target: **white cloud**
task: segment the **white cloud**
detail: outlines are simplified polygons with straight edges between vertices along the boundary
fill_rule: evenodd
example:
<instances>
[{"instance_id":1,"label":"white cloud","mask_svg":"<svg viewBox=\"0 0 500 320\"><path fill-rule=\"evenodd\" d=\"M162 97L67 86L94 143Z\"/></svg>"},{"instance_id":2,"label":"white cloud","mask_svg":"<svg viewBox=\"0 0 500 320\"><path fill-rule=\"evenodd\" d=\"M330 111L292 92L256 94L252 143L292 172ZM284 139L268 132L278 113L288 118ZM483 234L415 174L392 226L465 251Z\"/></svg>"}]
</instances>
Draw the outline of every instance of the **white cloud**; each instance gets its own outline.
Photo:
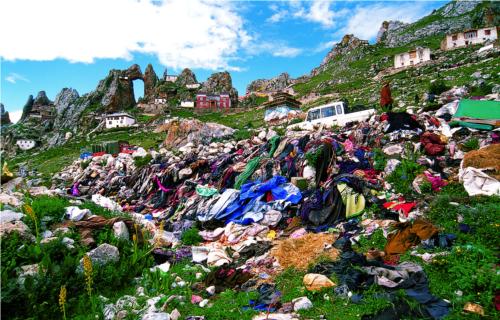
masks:
<instances>
[{"instance_id":1,"label":"white cloud","mask_svg":"<svg viewBox=\"0 0 500 320\"><path fill-rule=\"evenodd\" d=\"M246 47L246 51L251 55L256 55L264 53L268 53L276 57L284 57L288 58L295 57L302 53L304 49L287 46L287 44L281 41L276 41L272 42L268 41L261 41L258 43L253 43Z\"/></svg>"},{"instance_id":2,"label":"white cloud","mask_svg":"<svg viewBox=\"0 0 500 320\"><path fill-rule=\"evenodd\" d=\"M340 40L333 40L331 41L323 42L318 45L317 47L312 50L315 54L316 53L322 52L328 49L329 50L336 44L340 42Z\"/></svg>"},{"instance_id":3,"label":"white cloud","mask_svg":"<svg viewBox=\"0 0 500 320\"><path fill-rule=\"evenodd\" d=\"M9 117L12 123L15 123L20 120L20 119L22 115L22 110L16 110L14 111L9 111Z\"/></svg>"},{"instance_id":4,"label":"white cloud","mask_svg":"<svg viewBox=\"0 0 500 320\"><path fill-rule=\"evenodd\" d=\"M287 10L280 10L276 12L267 19L266 20L267 22L276 23L282 20L289 14Z\"/></svg>"},{"instance_id":5,"label":"white cloud","mask_svg":"<svg viewBox=\"0 0 500 320\"><path fill-rule=\"evenodd\" d=\"M131 59L134 53L143 53L156 55L162 64L178 69L185 67L212 69L231 69L231 63L239 50L251 40L244 28L244 22L234 4L228 1L206 0L167 0L161 1L137 0L3 0L0 29L10 31L0 33L0 55L7 60L15 60L20 59L42 61L52 60L60 58L75 62L92 63L95 59L110 58ZM22 16L23 23L19 22Z\"/></svg>"},{"instance_id":6,"label":"white cloud","mask_svg":"<svg viewBox=\"0 0 500 320\"><path fill-rule=\"evenodd\" d=\"M427 11L424 3L411 3L411 10L407 5L395 4L391 5L383 4L377 4L366 6L357 6L353 14L349 19L345 27L341 29L341 34L353 34L357 37L363 39L373 39L376 35L383 21L394 20L399 20L405 22L413 22L425 15Z\"/></svg>"},{"instance_id":7,"label":"white cloud","mask_svg":"<svg viewBox=\"0 0 500 320\"><path fill-rule=\"evenodd\" d=\"M6 81L11 83L14 84L18 81L29 82L29 80L23 76L17 73L10 73L9 75L5 77L5 79Z\"/></svg>"}]
</instances>

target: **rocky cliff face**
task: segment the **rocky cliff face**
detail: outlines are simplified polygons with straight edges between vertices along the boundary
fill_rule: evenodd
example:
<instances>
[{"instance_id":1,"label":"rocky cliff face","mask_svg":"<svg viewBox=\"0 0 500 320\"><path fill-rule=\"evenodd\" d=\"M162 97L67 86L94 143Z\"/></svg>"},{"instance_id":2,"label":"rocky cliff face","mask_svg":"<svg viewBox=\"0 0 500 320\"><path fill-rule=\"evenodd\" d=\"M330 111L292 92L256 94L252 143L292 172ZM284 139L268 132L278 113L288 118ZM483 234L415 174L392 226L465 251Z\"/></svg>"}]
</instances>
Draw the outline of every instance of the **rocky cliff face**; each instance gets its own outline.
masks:
<instances>
[{"instance_id":1,"label":"rocky cliff face","mask_svg":"<svg viewBox=\"0 0 500 320\"><path fill-rule=\"evenodd\" d=\"M33 95L29 95L28 99L23 108L23 111L20 119L19 122L23 122L28 116L28 115L31 111L34 103L34 100Z\"/></svg>"},{"instance_id":2,"label":"rocky cliff face","mask_svg":"<svg viewBox=\"0 0 500 320\"><path fill-rule=\"evenodd\" d=\"M176 82L179 86L185 86L191 84L196 84L197 82L196 76L195 75L190 69L186 68L180 73L180 74L177 79Z\"/></svg>"},{"instance_id":3,"label":"rocky cliff face","mask_svg":"<svg viewBox=\"0 0 500 320\"><path fill-rule=\"evenodd\" d=\"M258 79L253 81L248 85L246 89L247 93L258 92L272 92L281 91L287 87L295 82L288 73L284 72L277 77L269 79Z\"/></svg>"},{"instance_id":4,"label":"rocky cliff face","mask_svg":"<svg viewBox=\"0 0 500 320\"><path fill-rule=\"evenodd\" d=\"M389 47L398 47L425 37L436 35L443 35L447 33L453 32L475 27L480 27L488 25L497 25L500 20L500 3L496 2L466 1L453 1L418 21L412 24L408 24L398 21L384 21L377 35L377 43L382 43Z\"/></svg>"},{"instance_id":5,"label":"rocky cliff face","mask_svg":"<svg viewBox=\"0 0 500 320\"><path fill-rule=\"evenodd\" d=\"M102 95L102 98L100 102L104 108L105 112L116 112L132 106L136 104L133 87L133 80L143 79L143 75L140 68L136 63L126 70L111 70L106 78L100 81L96 89L92 94L94 96Z\"/></svg>"},{"instance_id":6,"label":"rocky cliff face","mask_svg":"<svg viewBox=\"0 0 500 320\"><path fill-rule=\"evenodd\" d=\"M80 97L78 93L75 89L67 88L63 88L60 93L56 97L54 103L56 110L56 116L54 122L54 128L53 135L48 140L48 145L50 146L62 144L66 139L66 132L70 132L74 135L77 134L80 127L80 121L82 113L89 104L90 100L86 99L79 99Z\"/></svg>"},{"instance_id":7,"label":"rocky cliff face","mask_svg":"<svg viewBox=\"0 0 500 320\"><path fill-rule=\"evenodd\" d=\"M158 78L151 64L148 64L148 65L145 70L143 78L144 84L144 96L145 100L154 99L155 89L156 85L158 82Z\"/></svg>"},{"instance_id":8,"label":"rocky cliff face","mask_svg":"<svg viewBox=\"0 0 500 320\"><path fill-rule=\"evenodd\" d=\"M314 76L325 70L330 62L334 60L337 57L351 55L348 59L350 61L354 61L359 59L364 56L364 52L361 50L354 50L359 48L368 47L368 41L360 39L351 34L348 34L343 36L342 40L333 47L327 54L323 60L319 67L316 68L311 71L311 76Z\"/></svg>"},{"instance_id":9,"label":"rocky cliff face","mask_svg":"<svg viewBox=\"0 0 500 320\"><path fill-rule=\"evenodd\" d=\"M200 91L205 92L209 94L213 94L228 93L230 96L232 106L237 106L238 102L238 93L236 89L232 85L232 80L229 72L225 71L226 72L220 72L212 74L202 85Z\"/></svg>"},{"instance_id":10,"label":"rocky cliff face","mask_svg":"<svg viewBox=\"0 0 500 320\"><path fill-rule=\"evenodd\" d=\"M7 110L6 112L4 106L1 102L0 104L0 125L7 125L12 123L10 119L9 113Z\"/></svg>"}]
</instances>

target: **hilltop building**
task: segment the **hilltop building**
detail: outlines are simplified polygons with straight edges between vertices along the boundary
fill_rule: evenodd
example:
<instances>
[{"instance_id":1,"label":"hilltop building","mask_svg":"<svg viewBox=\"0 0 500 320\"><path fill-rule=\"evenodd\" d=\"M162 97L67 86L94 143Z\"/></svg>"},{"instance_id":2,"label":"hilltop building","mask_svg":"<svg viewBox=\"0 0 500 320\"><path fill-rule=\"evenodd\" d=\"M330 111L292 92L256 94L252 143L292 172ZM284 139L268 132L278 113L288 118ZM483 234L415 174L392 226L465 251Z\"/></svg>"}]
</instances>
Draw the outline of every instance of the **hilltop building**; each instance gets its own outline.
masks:
<instances>
[{"instance_id":1,"label":"hilltop building","mask_svg":"<svg viewBox=\"0 0 500 320\"><path fill-rule=\"evenodd\" d=\"M442 40L441 45L441 50L451 50L456 48L465 47L471 45L479 44L483 43L487 41L494 41L498 39L498 27L485 27L487 28L474 29L464 30L466 31L446 35L446 37Z\"/></svg>"},{"instance_id":2,"label":"hilltop building","mask_svg":"<svg viewBox=\"0 0 500 320\"><path fill-rule=\"evenodd\" d=\"M394 67L395 69L411 66L417 65L424 62L431 60L431 52L429 48L424 48L418 47L411 51L398 54L394 55Z\"/></svg>"},{"instance_id":3,"label":"hilltop building","mask_svg":"<svg viewBox=\"0 0 500 320\"><path fill-rule=\"evenodd\" d=\"M213 110L222 110L231 108L231 101L230 97L228 93L214 94L198 93L196 96L196 103L195 107L199 110L204 110L204 109L208 110L212 109Z\"/></svg>"},{"instance_id":4,"label":"hilltop building","mask_svg":"<svg viewBox=\"0 0 500 320\"><path fill-rule=\"evenodd\" d=\"M107 129L111 128L124 127L128 127L134 125L136 121L132 116L127 113L123 112L119 113L115 113L106 115L105 120L105 124Z\"/></svg>"}]
</instances>

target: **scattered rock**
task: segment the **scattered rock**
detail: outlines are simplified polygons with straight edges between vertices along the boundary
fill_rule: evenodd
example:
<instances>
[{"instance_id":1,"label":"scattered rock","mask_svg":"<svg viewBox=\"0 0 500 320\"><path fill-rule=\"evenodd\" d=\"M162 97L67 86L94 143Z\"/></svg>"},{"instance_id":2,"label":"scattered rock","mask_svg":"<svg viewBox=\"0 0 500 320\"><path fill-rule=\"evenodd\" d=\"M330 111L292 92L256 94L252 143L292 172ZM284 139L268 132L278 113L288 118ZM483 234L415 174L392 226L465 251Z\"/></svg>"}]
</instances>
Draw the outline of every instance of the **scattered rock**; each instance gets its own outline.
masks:
<instances>
[{"instance_id":1,"label":"scattered rock","mask_svg":"<svg viewBox=\"0 0 500 320\"><path fill-rule=\"evenodd\" d=\"M1 211L0 212L0 223L7 222L12 222L21 220L24 216L24 214L10 210L3 210Z\"/></svg>"},{"instance_id":2,"label":"scattered rock","mask_svg":"<svg viewBox=\"0 0 500 320\"><path fill-rule=\"evenodd\" d=\"M312 302L306 297L298 297L300 298L293 299L292 302L294 307L294 311L305 310L312 308L313 306Z\"/></svg>"},{"instance_id":3,"label":"scattered rock","mask_svg":"<svg viewBox=\"0 0 500 320\"><path fill-rule=\"evenodd\" d=\"M91 260L93 264L101 266L107 264L111 262L115 262L119 261L119 251L117 247L104 243L87 253ZM83 272L83 257L80 261L79 267Z\"/></svg>"},{"instance_id":4,"label":"scattered rock","mask_svg":"<svg viewBox=\"0 0 500 320\"><path fill-rule=\"evenodd\" d=\"M129 232L126 225L123 221L120 221L113 224L113 229L115 237L125 240L129 240Z\"/></svg>"},{"instance_id":5,"label":"scattered rock","mask_svg":"<svg viewBox=\"0 0 500 320\"><path fill-rule=\"evenodd\" d=\"M170 320L170 315L167 313L163 312L160 312L156 313L146 313L142 318L142 320Z\"/></svg>"},{"instance_id":6,"label":"scattered rock","mask_svg":"<svg viewBox=\"0 0 500 320\"><path fill-rule=\"evenodd\" d=\"M181 316L180 312L176 309L174 309L170 314L170 319L173 320L179 320Z\"/></svg>"},{"instance_id":7,"label":"scattered rock","mask_svg":"<svg viewBox=\"0 0 500 320\"><path fill-rule=\"evenodd\" d=\"M315 274L309 273L311 274L306 274L303 279L303 282L306 287L307 290L312 291L316 291L321 290L325 288L334 287L335 285L329 278L323 275L319 274Z\"/></svg>"}]
</instances>

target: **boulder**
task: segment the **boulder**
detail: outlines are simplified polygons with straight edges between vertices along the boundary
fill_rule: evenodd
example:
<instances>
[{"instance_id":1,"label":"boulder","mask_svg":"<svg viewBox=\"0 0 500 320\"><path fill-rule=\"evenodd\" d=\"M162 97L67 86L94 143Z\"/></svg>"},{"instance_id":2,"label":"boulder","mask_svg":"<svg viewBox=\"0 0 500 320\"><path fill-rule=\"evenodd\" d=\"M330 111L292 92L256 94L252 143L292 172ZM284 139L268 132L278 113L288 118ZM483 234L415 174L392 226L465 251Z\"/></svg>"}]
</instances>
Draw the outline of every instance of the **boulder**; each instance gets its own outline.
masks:
<instances>
[{"instance_id":1,"label":"boulder","mask_svg":"<svg viewBox=\"0 0 500 320\"><path fill-rule=\"evenodd\" d=\"M15 221L4 222L0 223L0 237L16 232L20 234L21 236L26 237L31 237L29 227L23 222L19 220Z\"/></svg>"},{"instance_id":2,"label":"boulder","mask_svg":"<svg viewBox=\"0 0 500 320\"><path fill-rule=\"evenodd\" d=\"M3 210L1 211L0 212L0 223L7 222L12 222L20 220L24 217L24 214L10 210Z\"/></svg>"},{"instance_id":3,"label":"boulder","mask_svg":"<svg viewBox=\"0 0 500 320\"><path fill-rule=\"evenodd\" d=\"M293 303L294 311L305 310L312 308L313 306L312 302L306 297L298 297L300 298L293 299L292 302Z\"/></svg>"},{"instance_id":4,"label":"boulder","mask_svg":"<svg viewBox=\"0 0 500 320\"><path fill-rule=\"evenodd\" d=\"M115 237L120 238L118 239L128 240L131 238L130 237L128 229L126 225L123 221L119 221L113 224L113 229Z\"/></svg>"},{"instance_id":5,"label":"boulder","mask_svg":"<svg viewBox=\"0 0 500 320\"><path fill-rule=\"evenodd\" d=\"M329 278L323 275L310 273L311 274L306 274L303 279L303 282L307 290L312 291L317 291L326 288L334 287L335 285Z\"/></svg>"},{"instance_id":6,"label":"boulder","mask_svg":"<svg viewBox=\"0 0 500 320\"><path fill-rule=\"evenodd\" d=\"M157 312L153 313L147 313L143 315L142 320L170 320L170 316L168 313L162 312Z\"/></svg>"},{"instance_id":7,"label":"boulder","mask_svg":"<svg viewBox=\"0 0 500 320\"><path fill-rule=\"evenodd\" d=\"M109 244L104 243L92 250L87 253L91 260L92 264L102 266L112 262L116 262L119 261L119 252L118 248ZM83 271L83 257L80 261L80 266Z\"/></svg>"}]
</instances>

